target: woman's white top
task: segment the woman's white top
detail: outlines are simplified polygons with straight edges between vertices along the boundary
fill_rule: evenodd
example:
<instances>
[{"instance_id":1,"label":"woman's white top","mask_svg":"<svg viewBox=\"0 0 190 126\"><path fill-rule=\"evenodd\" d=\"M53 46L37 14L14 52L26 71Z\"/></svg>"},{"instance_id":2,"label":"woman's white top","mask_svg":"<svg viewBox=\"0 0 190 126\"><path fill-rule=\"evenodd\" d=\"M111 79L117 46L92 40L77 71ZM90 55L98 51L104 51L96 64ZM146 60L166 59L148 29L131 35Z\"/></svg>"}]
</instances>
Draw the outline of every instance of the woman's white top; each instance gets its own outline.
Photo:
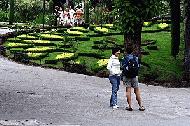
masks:
<instances>
[{"instance_id":1,"label":"woman's white top","mask_svg":"<svg viewBox=\"0 0 190 126\"><path fill-rule=\"evenodd\" d=\"M112 75L120 75L121 74L120 63L118 57L117 57L114 55L112 55L109 60L108 63L107 68L109 72L110 77Z\"/></svg>"}]
</instances>

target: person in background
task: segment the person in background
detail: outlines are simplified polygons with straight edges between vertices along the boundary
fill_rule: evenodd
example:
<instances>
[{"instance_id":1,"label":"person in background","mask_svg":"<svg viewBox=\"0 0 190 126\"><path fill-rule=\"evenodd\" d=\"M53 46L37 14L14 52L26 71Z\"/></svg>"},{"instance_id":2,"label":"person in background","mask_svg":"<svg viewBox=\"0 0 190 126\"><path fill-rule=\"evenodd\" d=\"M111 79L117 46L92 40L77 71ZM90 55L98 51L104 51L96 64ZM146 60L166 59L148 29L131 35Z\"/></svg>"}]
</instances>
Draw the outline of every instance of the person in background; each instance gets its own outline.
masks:
<instances>
[{"instance_id":1,"label":"person in background","mask_svg":"<svg viewBox=\"0 0 190 126\"><path fill-rule=\"evenodd\" d=\"M73 27L74 24L74 16L75 12L74 9L71 8L71 5L69 11L70 18L70 22Z\"/></svg>"},{"instance_id":2,"label":"person in background","mask_svg":"<svg viewBox=\"0 0 190 126\"><path fill-rule=\"evenodd\" d=\"M112 55L109 60L108 63L107 68L109 72L109 79L112 86L112 92L110 102L110 107L112 107L113 109L117 109L120 107L117 104L117 91L119 90L120 80L121 71L120 68L120 60L119 62L120 49L118 48L113 48L112 51Z\"/></svg>"}]
</instances>

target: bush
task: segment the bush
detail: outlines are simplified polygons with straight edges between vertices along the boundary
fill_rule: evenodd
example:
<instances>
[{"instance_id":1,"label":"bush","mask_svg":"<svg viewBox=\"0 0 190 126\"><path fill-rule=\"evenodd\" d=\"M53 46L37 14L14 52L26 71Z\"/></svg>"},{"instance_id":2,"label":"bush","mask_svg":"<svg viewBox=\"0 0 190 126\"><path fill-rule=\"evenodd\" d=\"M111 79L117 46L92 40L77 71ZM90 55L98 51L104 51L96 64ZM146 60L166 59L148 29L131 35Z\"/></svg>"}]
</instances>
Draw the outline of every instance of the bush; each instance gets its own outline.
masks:
<instances>
[{"instance_id":1,"label":"bush","mask_svg":"<svg viewBox=\"0 0 190 126\"><path fill-rule=\"evenodd\" d=\"M36 60L41 59L47 56L49 54L47 53L29 53L31 52L25 54L28 56L28 59Z\"/></svg>"},{"instance_id":2,"label":"bush","mask_svg":"<svg viewBox=\"0 0 190 126\"><path fill-rule=\"evenodd\" d=\"M0 22L7 22L8 20L8 13L0 10Z\"/></svg>"}]
</instances>

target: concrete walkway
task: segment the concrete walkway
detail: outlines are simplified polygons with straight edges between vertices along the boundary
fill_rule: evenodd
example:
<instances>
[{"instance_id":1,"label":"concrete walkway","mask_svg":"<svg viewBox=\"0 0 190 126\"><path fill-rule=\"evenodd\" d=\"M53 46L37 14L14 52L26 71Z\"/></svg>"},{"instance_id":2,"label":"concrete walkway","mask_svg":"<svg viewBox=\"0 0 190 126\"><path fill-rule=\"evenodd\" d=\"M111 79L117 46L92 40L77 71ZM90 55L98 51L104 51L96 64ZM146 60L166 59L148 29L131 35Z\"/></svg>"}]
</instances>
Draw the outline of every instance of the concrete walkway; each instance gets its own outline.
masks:
<instances>
[{"instance_id":1,"label":"concrete walkway","mask_svg":"<svg viewBox=\"0 0 190 126\"><path fill-rule=\"evenodd\" d=\"M144 112L138 111L138 107L133 94L133 107L134 111L130 112L125 110L126 105L126 100L124 92L124 88L121 84L118 96L119 106L122 106L117 110L112 110L109 106L109 100L111 92L111 86L107 78L101 78L83 75L50 69L46 69L38 67L28 66L9 61L1 57L0 60L0 125L18 126L29 125L35 126L36 125L69 126L73 125L90 126L186 126L190 125L190 88L182 88L178 89L174 88L169 88L150 86L146 86L145 84L141 84L143 102L146 109Z\"/></svg>"},{"instance_id":2,"label":"concrete walkway","mask_svg":"<svg viewBox=\"0 0 190 126\"><path fill-rule=\"evenodd\" d=\"M0 35L3 34L5 34L13 32L14 30L7 28L9 27L3 27L5 28L0 28Z\"/></svg>"}]
</instances>

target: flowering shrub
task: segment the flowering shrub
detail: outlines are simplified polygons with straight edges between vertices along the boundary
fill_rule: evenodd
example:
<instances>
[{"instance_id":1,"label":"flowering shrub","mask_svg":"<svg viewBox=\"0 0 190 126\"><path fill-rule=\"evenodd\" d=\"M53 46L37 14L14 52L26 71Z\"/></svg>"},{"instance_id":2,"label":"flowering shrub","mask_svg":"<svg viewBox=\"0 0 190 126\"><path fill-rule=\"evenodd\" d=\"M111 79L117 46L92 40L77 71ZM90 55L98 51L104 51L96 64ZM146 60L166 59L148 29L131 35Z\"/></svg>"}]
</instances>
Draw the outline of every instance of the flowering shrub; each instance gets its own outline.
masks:
<instances>
[{"instance_id":1,"label":"flowering shrub","mask_svg":"<svg viewBox=\"0 0 190 126\"><path fill-rule=\"evenodd\" d=\"M30 43L52 43L50 41L46 40L23 40L23 42Z\"/></svg>"},{"instance_id":2,"label":"flowering shrub","mask_svg":"<svg viewBox=\"0 0 190 126\"><path fill-rule=\"evenodd\" d=\"M102 28L104 27L100 28L102 27L95 27L95 31L96 30L100 32L104 32L105 33L106 32L107 34L108 30L107 28Z\"/></svg>"},{"instance_id":3,"label":"flowering shrub","mask_svg":"<svg viewBox=\"0 0 190 126\"><path fill-rule=\"evenodd\" d=\"M35 52L48 51L56 49L52 47L37 47L35 48L29 48L25 50L31 52Z\"/></svg>"},{"instance_id":4,"label":"flowering shrub","mask_svg":"<svg viewBox=\"0 0 190 126\"><path fill-rule=\"evenodd\" d=\"M161 29L165 29L169 27L170 26L166 23L160 23L159 25L158 23L158 28Z\"/></svg>"},{"instance_id":5,"label":"flowering shrub","mask_svg":"<svg viewBox=\"0 0 190 126\"><path fill-rule=\"evenodd\" d=\"M143 25L145 27L151 26L152 22L144 22Z\"/></svg>"},{"instance_id":6,"label":"flowering shrub","mask_svg":"<svg viewBox=\"0 0 190 126\"><path fill-rule=\"evenodd\" d=\"M83 33L79 31L70 31L68 28L67 32L68 34L73 35L83 35Z\"/></svg>"},{"instance_id":7,"label":"flowering shrub","mask_svg":"<svg viewBox=\"0 0 190 126\"><path fill-rule=\"evenodd\" d=\"M28 46L28 44L18 43L13 43L11 42L6 45L9 47L21 47L24 46L22 47Z\"/></svg>"},{"instance_id":8,"label":"flowering shrub","mask_svg":"<svg viewBox=\"0 0 190 126\"><path fill-rule=\"evenodd\" d=\"M85 27L73 27L69 30L74 31L78 31L86 33L90 31L89 30L84 28Z\"/></svg>"},{"instance_id":9,"label":"flowering shrub","mask_svg":"<svg viewBox=\"0 0 190 126\"><path fill-rule=\"evenodd\" d=\"M58 55L57 54L56 59L65 59L70 58L74 56L74 53L63 53Z\"/></svg>"},{"instance_id":10,"label":"flowering shrub","mask_svg":"<svg viewBox=\"0 0 190 126\"><path fill-rule=\"evenodd\" d=\"M79 64L82 63L78 60L74 62L77 64Z\"/></svg>"},{"instance_id":11,"label":"flowering shrub","mask_svg":"<svg viewBox=\"0 0 190 126\"><path fill-rule=\"evenodd\" d=\"M64 37L57 35L55 35L51 34L53 35L49 34L41 34L40 37L43 38L58 39L64 39Z\"/></svg>"},{"instance_id":12,"label":"flowering shrub","mask_svg":"<svg viewBox=\"0 0 190 126\"><path fill-rule=\"evenodd\" d=\"M102 59L97 62L99 66L106 66L108 64L108 60L110 59Z\"/></svg>"},{"instance_id":13,"label":"flowering shrub","mask_svg":"<svg viewBox=\"0 0 190 126\"><path fill-rule=\"evenodd\" d=\"M46 55L46 53L33 53L29 52L28 54L27 52L27 56L31 58L34 58Z\"/></svg>"},{"instance_id":14,"label":"flowering shrub","mask_svg":"<svg viewBox=\"0 0 190 126\"><path fill-rule=\"evenodd\" d=\"M104 26L109 27L113 27L113 24L104 24Z\"/></svg>"},{"instance_id":15,"label":"flowering shrub","mask_svg":"<svg viewBox=\"0 0 190 126\"><path fill-rule=\"evenodd\" d=\"M22 39L28 38L31 39L38 39L34 36L26 35L27 34L23 34L16 37Z\"/></svg>"}]
</instances>

